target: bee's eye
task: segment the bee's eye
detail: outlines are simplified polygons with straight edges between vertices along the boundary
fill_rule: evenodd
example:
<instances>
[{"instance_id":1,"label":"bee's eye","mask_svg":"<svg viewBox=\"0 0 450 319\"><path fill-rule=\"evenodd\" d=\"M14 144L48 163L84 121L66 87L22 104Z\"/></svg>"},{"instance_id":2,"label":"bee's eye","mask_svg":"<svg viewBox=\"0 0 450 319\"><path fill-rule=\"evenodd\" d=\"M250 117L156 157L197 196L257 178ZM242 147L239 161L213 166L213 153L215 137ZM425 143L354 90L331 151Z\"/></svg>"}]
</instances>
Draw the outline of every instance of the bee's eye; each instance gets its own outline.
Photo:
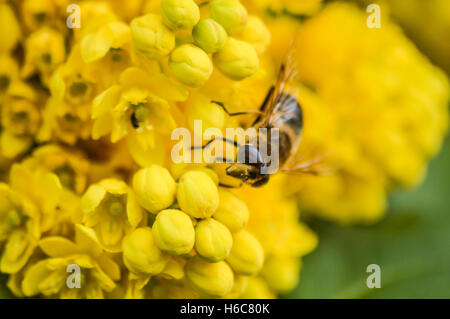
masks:
<instances>
[{"instance_id":1,"label":"bee's eye","mask_svg":"<svg viewBox=\"0 0 450 319\"><path fill-rule=\"evenodd\" d=\"M257 148L251 145L244 145L240 147L239 146L237 153L237 161L238 163L249 164L263 164L263 161L260 153Z\"/></svg>"}]
</instances>

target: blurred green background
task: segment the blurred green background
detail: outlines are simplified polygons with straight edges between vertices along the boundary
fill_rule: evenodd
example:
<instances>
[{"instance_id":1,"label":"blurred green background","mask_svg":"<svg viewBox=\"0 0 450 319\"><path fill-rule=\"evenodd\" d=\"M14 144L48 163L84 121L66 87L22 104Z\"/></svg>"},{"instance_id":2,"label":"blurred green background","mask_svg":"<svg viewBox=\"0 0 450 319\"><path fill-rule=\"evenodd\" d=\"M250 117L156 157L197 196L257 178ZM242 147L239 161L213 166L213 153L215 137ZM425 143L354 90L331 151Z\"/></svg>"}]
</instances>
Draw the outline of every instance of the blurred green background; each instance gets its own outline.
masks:
<instances>
[{"instance_id":1,"label":"blurred green background","mask_svg":"<svg viewBox=\"0 0 450 319\"><path fill-rule=\"evenodd\" d=\"M366 227L342 227L322 221L313 221L310 225L317 233L320 240L318 248L304 259L299 287L284 297L291 298L450 298L450 140L448 137L440 154L432 161L425 182L417 189L391 195L389 209L385 218L375 225ZM378 264L381 268L381 288L367 289L366 280L370 273L366 273L366 267L370 264Z\"/></svg>"}]
</instances>

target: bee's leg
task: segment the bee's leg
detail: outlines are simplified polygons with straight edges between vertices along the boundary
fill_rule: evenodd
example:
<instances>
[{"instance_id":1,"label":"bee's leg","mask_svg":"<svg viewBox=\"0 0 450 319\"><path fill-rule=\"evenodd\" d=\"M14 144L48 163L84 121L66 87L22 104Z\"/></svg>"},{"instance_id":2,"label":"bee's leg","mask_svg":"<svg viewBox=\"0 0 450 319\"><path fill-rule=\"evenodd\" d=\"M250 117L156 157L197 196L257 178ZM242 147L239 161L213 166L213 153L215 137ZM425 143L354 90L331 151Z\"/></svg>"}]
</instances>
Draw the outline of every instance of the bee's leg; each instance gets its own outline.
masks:
<instances>
[{"instance_id":1,"label":"bee's leg","mask_svg":"<svg viewBox=\"0 0 450 319\"><path fill-rule=\"evenodd\" d=\"M261 114L261 111L257 110L252 110L237 112L232 113L228 111L224 104L221 102L215 101L211 101L211 103L213 103L219 106L230 116L236 116L250 114Z\"/></svg>"},{"instance_id":2,"label":"bee's leg","mask_svg":"<svg viewBox=\"0 0 450 319\"><path fill-rule=\"evenodd\" d=\"M275 87L272 85L269 90L259 109L261 113L265 110L267 106L270 99L271 98L274 91Z\"/></svg>"},{"instance_id":3,"label":"bee's leg","mask_svg":"<svg viewBox=\"0 0 450 319\"><path fill-rule=\"evenodd\" d=\"M245 183L241 183L237 185L229 185L221 183L219 183L220 188L221 187L228 188L239 188Z\"/></svg>"}]
</instances>

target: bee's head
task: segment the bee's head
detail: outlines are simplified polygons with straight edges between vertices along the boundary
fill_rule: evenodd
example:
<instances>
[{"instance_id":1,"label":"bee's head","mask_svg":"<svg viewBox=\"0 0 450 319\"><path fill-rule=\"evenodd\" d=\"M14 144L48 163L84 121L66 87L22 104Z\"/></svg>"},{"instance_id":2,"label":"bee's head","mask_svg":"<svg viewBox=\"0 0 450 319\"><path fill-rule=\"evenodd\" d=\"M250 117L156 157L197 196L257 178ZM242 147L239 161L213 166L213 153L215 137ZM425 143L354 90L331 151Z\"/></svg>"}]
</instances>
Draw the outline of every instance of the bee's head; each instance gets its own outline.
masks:
<instances>
[{"instance_id":1,"label":"bee's head","mask_svg":"<svg viewBox=\"0 0 450 319\"><path fill-rule=\"evenodd\" d=\"M252 145L247 145L239 146L237 153L237 162L229 166L226 170L226 174L235 178L238 178L244 182L256 187L266 184L269 178L269 175L261 174L261 169L265 164L260 153L256 147Z\"/></svg>"}]
</instances>

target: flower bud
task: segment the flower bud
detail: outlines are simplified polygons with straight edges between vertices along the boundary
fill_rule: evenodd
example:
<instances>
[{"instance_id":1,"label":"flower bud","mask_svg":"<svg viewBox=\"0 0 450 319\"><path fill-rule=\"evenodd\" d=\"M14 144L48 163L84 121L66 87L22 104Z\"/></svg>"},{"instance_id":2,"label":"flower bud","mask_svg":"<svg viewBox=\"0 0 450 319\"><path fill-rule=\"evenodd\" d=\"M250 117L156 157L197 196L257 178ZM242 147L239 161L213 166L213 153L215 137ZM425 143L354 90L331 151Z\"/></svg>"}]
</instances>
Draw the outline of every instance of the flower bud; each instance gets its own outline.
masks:
<instances>
[{"instance_id":1,"label":"flower bud","mask_svg":"<svg viewBox=\"0 0 450 319\"><path fill-rule=\"evenodd\" d=\"M231 234L227 227L212 218L208 218L200 221L195 228L195 248L198 254L209 262L215 262L220 261L226 258L230 252L233 242Z\"/></svg>"},{"instance_id":2,"label":"flower bud","mask_svg":"<svg viewBox=\"0 0 450 319\"><path fill-rule=\"evenodd\" d=\"M246 275L256 275L261 269L263 265L264 259L264 253L262 248L260 244L257 239L253 237L250 233L244 230L241 230L233 235L233 246L229 255L226 260L237 274Z\"/></svg>"},{"instance_id":3,"label":"flower bud","mask_svg":"<svg viewBox=\"0 0 450 319\"><path fill-rule=\"evenodd\" d=\"M271 289L275 291L280 293L287 292L291 290L297 285L299 278L300 262L297 257L283 257L273 256L266 261L262 270L261 274Z\"/></svg>"},{"instance_id":4,"label":"flower bud","mask_svg":"<svg viewBox=\"0 0 450 319\"><path fill-rule=\"evenodd\" d=\"M218 206L219 202L219 196L217 187L209 175L204 172L196 170L192 170L183 174L179 180L177 192L177 200L180 207L186 213L195 218L208 218L214 213Z\"/></svg>"},{"instance_id":5,"label":"flower bud","mask_svg":"<svg viewBox=\"0 0 450 319\"><path fill-rule=\"evenodd\" d=\"M161 249L177 255L187 254L192 250L195 240L195 233L191 218L186 214L179 210L173 209L162 210L157 216L154 223L152 229L154 240L157 246Z\"/></svg>"},{"instance_id":6,"label":"flower bud","mask_svg":"<svg viewBox=\"0 0 450 319\"><path fill-rule=\"evenodd\" d=\"M192 0L162 0L161 7L162 5L162 12L163 22L170 28L174 30L181 29L190 29L199 21L200 17L200 11L198 5Z\"/></svg>"},{"instance_id":7,"label":"flower bud","mask_svg":"<svg viewBox=\"0 0 450 319\"><path fill-rule=\"evenodd\" d=\"M211 18L209 18L200 20L194 28L192 34L197 45L199 45L204 51L208 53L212 53L216 52L222 48L225 44L227 39L227 34L225 30L221 25Z\"/></svg>"},{"instance_id":8,"label":"flower bud","mask_svg":"<svg viewBox=\"0 0 450 319\"><path fill-rule=\"evenodd\" d=\"M247 25L244 29L239 35L239 39L249 43L253 46L258 54L262 54L266 49L270 42L271 38L271 33L262 21L258 18L254 16L249 16Z\"/></svg>"},{"instance_id":9,"label":"flower bud","mask_svg":"<svg viewBox=\"0 0 450 319\"><path fill-rule=\"evenodd\" d=\"M210 2L210 10L212 18L223 26L229 35L237 34L241 32L244 28L247 22L247 11L243 5L241 4L239 0L214 0Z\"/></svg>"},{"instance_id":10,"label":"flower bud","mask_svg":"<svg viewBox=\"0 0 450 319\"><path fill-rule=\"evenodd\" d=\"M228 299L237 299L241 298L242 295L246 289L248 281L248 276L234 275L234 283L233 287L229 293L227 295L223 296L223 298Z\"/></svg>"},{"instance_id":11,"label":"flower bud","mask_svg":"<svg viewBox=\"0 0 450 319\"><path fill-rule=\"evenodd\" d=\"M236 232L240 230L245 227L248 221L249 217L249 212L245 202L232 193L228 191L219 189L219 206L216 212L214 213L213 218L219 221L223 224L232 232Z\"/></svg>"},{"instance_id":12,"label":"flower bud","mask_svg":"<svg viewBox=\"0 0 450 319\"><path fill-rule=\"evenodd\" d=\"M195 87L200 87L208 80L213 70L212 62L208 56L203 50L192 44L183 44L175 49L170 56L169 65L170 68L180 82L188 86Z\"/></svg>"},{"instance_id":13,"label":"flower bud","mask_svg":"<svg viewBox=\"0 0 450 319\"><path fill-rule=\"evenodd\" d=\"M228 37L227 41L224 47L212 56L215 64L223 74L234 80L241 80L256 73L259 67L259 59L253 46L243 41Z\"/></svg>"},{"instance_id":14,"label":"flower bud","mask_svg":"<svg viewBox=\"0 0 450 319\"><path fill-rule=\"evenodd\" d=\"M175 200L176 192L176 183L167 169L158 165L153 165L149 167L140 169L133 177L133 188L136 194L136 198L138 203L147 210L152 213L156 213L161 210L167 208L172 205Z\"/></svg>"},{"instance_id":15,"label":"flower bud","mask_svg":"<svg viewBox=\"0 0 450 319\"><path fill-rule=\"evenodd\" d=\"M189 283L197 290L202 293L215 297L219 297L225 295L232 289L234 281L233 273L228 264L223 261L220 261L216 263L209 263L198 257L194 257L185 265L185 274Z\"/></svg>"},{"instance_id":16,"label":"flower bud","mask_svg":"<svg viewBox=\"0 0 450 319\"><path fill-rule=\"evenodd\" d=\"M152 59L160 59L168 55L175 47L175 34L163 24L162 19L159 15L151 14L147 14L147 15L139 17L132 20L130 25L134 50L140 55Z\"/></svg>"},{"instance_id":17,"label":"flower bud","mask_svg":"<svg viewBox=\"0 0 450 319\"><path fill-rule=\"evenodd\" d=\"M122 243L123 253L123 259L124 263L129 270L134 273L141 276L155 275L161 273L164 269L167 262L167 258L154 243L152 232L151 228L147 227L138 228L124 238Z\"/></svg>"}]
</instances>

